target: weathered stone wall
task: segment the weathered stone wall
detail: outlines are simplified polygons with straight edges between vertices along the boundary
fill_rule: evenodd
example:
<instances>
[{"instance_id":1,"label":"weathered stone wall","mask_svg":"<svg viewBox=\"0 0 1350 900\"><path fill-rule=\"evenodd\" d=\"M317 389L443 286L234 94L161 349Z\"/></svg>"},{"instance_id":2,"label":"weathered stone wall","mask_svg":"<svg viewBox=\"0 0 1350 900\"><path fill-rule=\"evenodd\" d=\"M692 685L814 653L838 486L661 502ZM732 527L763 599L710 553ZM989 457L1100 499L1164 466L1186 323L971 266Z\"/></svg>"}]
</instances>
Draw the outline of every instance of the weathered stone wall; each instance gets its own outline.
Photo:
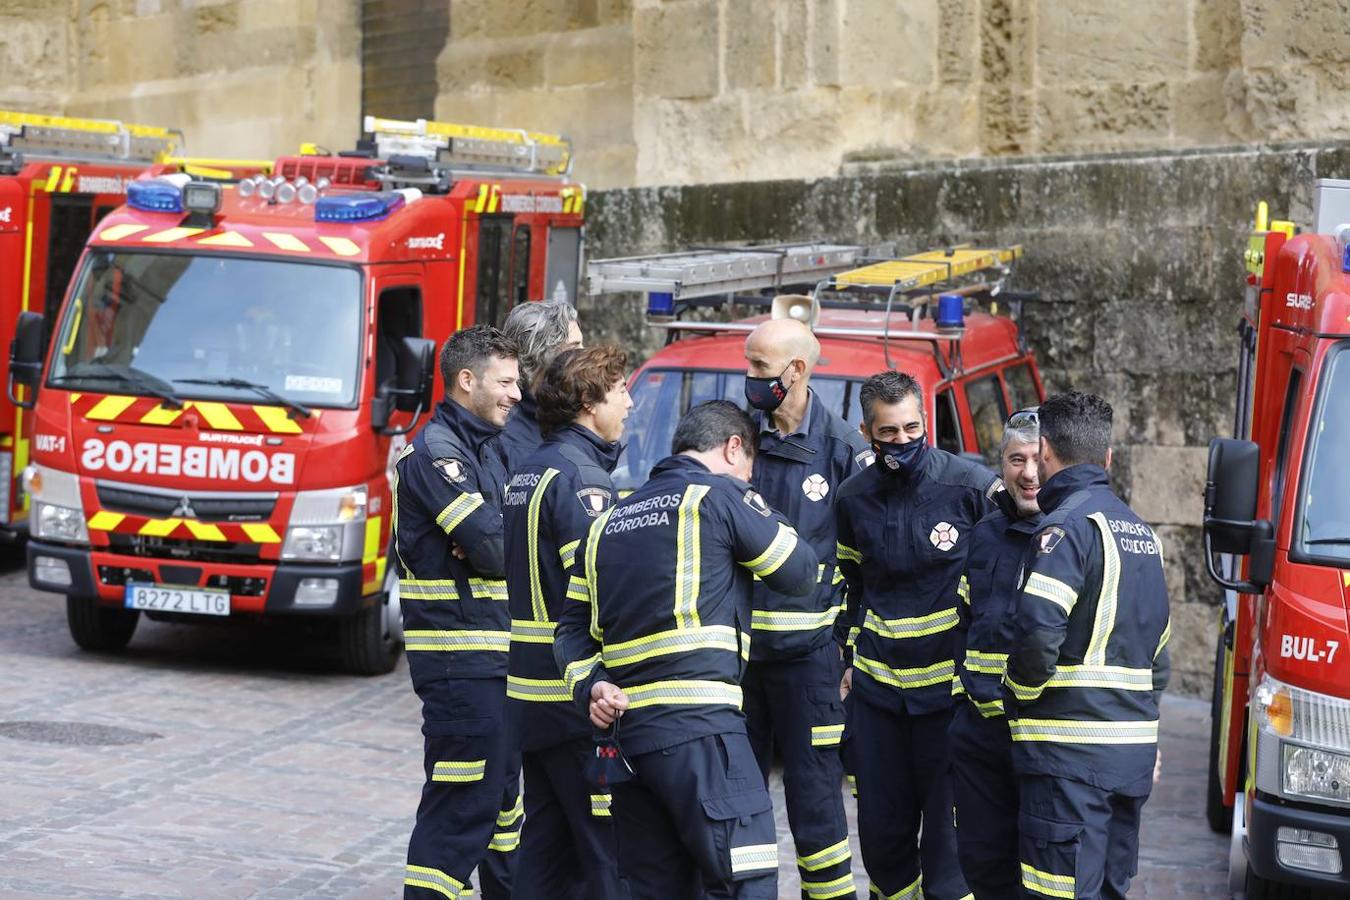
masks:
<instances>
[{"instance_id":1,"label":"weathered stone wall","mask_svg":"<svg viewBox=\"0 0 1350 900\"><path fill-rule=\"evenodd\" d=\"M1311 217L1311 178L1350 176L1350 144L1159 154L1141 154L887 168L830 179L607 191L594 194L588 214L590 258L666 250L722 241L832 239L869 243L896 241L907 251L962 241L1025 244L1026 256L1015 275L1016 286L1039 291L1042 299L1025 307L1023 324L1051 392L1075 387L1101 392L1116 408L1115 483L1140 514L1156 526L1164 542L1173 614L1175 685L1192 693L1209 689L1219 590L1204 575L1200 536L1201 496L1208 438L1231 433L1237 347L1235 334L1244 288L1241 257L1256 200L1267 199L1274 214L1306 223ZM649 352L659 345L643 332L640 298L582 298L582 322L595 338L613 337Z\"/></svg>"},{"instance_id":2,"label":"weathered stone wall","mask_svg":"<svg viewBox=\"0 0 1350 900\"><path fill-rule=\"evenodd\" d=\"M304 140L341 150L352 145L358 133L361 90L359 0L0 0L0 107L81 116L107 117L183 129L189 153L271 159L283 151L294 152Z\"/></svg>"}]
</instances>

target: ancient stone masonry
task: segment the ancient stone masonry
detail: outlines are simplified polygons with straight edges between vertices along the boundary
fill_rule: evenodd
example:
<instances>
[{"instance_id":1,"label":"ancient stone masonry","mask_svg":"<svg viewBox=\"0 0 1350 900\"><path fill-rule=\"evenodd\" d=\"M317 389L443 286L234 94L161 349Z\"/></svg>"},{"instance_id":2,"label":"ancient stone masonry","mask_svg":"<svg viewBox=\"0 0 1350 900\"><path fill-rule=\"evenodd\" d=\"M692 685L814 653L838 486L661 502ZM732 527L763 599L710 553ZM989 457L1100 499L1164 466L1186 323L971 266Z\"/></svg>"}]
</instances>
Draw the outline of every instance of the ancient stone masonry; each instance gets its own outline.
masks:
<instances>
[{"instance_id":1,"label":"ancient stone masonry","mask_svg":"<svg viewBox=\"0 0 1350 900\"><path fill-rule=\"evenodd\" d=\"M1256 201L1265 198L1279 215L1309 221L1312 177L1350 177L1350 145L1307 146L1151 153L940 165L871 165L839 178L601 191L590 202L588 256L598 258L728 241L828 238L866 243L897 242L904 251L963 241L1024 244L1028 252L1015 277L1018 287L1040 291L1041 301L1027 304L1022 325L1038 357L1049 392L1074 387L1102 392L1116 408L1116 485L1163 539L1173 608L1175 685L1191 692L1208 690L1219 592L1204 573L1199 526L1207 440L1231 433L1235 392L1236 330L1243 294L1242 251ZM639 298L581 298L582 321L594 339L614 339L652 353L660 341L643 327Z\"/></svg>"}]
</instances>

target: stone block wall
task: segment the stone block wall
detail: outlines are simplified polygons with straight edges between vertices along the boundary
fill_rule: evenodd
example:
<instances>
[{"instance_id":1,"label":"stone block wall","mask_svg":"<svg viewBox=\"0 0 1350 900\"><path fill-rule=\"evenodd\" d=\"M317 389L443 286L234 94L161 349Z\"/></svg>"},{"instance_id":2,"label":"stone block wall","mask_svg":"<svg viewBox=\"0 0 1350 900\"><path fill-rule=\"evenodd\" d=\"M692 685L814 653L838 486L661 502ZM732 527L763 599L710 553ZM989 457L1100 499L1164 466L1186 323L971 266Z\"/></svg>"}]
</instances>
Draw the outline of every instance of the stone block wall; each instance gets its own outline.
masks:
<instances>
[{"instance_id":1,"label":"stone block wall","mask_svg":"<svg viewBox=\"0 0 1350 900\"><path fill-rule=\"evenodd\" d=\"M1204 573L1200 529L1207 441L1231 433L1235 398L1236 330L1245 284L1241 257L1257 200L1268 200L1273 214L1306 223L1310 220L1312 177L1350 177L1350 144L1071 157L1002 162L875 166L848 176L823 179L602 191L594 194L589 209L589 258L661 251L727 241L790 241L823 237L866 244L896 242L907 252L958 242L1026 245L1026 256L1015 274L1015 286L1040 292L1041 300L1026 304L1022 322L1050 392L1077 387L1102 393L1116 408L1114 482L1125 497L1157 529L1164 543L1174 626L1175 687L1195 694L1209 690L1220 592ZM612 296L580 300L582 320L591 340L615 339L648 355L661 345L654 331L644 328L641 298Z\"/></svg>"}]
</instances>

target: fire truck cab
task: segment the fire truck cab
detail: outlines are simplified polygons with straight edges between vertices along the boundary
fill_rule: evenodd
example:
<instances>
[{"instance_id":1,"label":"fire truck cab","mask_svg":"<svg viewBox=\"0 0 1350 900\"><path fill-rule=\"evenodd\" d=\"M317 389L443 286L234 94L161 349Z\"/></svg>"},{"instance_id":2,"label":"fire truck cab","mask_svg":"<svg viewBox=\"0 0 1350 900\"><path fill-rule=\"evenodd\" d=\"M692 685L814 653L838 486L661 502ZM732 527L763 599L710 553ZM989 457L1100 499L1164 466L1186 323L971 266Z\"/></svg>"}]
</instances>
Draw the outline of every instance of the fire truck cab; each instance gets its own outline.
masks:
<instances>
[{"instance_id":1,"label":"fire truck cab","mask_svg":"<svg viewBox=\"0 0 1350 900\"><path fill-rule=\"evenodd\" d=\"M863 380L879 371L893 369L913 374L925 391L929 442L950 452L973 454L995 468L1003 425L1012 411L1037 404L1044 395L1036 360L1016 327L1022 302L1036 295L1010 290L1006 284L1021 247L984 249L961 246L896 258L874 259L860 246L813 243L706 250L590 262L587 269L591 293L646 292L650 325L667 330L669 342L635 373L629 385L634 404L626 425L626 448L613 475L620 491L630 491L644 482L654 464L669 454L676 422L690 406L717 398L744 404L744 340L767 317L794 317L810 324L821 344L821 356L810 385L818 398L855 428L862 422L859 392ZM687 320L684 314L707 307L762 310L758 315L729 322ZM811 292L796 298L781 296L780 291L796 286Z\"/></svg>"},{"instance_id":2,"label":"fire truck cab","mask_svg":"<svg viewBox=\"0 0 1350 900\"><path fill-rule=\"evenodd\" d=\"M1209 573L1226 590L1216 650L1207 816L1213 829L1231 833L1230 887L1250 898L1293 897L1326 890L1339 894L1350 887L1350 651L1347 605L1350 598L1350 350L1350 181L1317 181L1312 229L1298 235L1292 222L1269 222L1262 202L1245 256L1248 285L1240 327L1238 390L1233 437L1212 440L1205 498L1204 538Z\"/></svg>"},{"instance_id":3,"label":"fire truck cab","mask_svg":"<svg viewBox=\"0 0 1350 900\"><path fill-rule=\"evenodd\" d=\"M44 323L35 312L20 319L11 376L36 392L33 457L26 479L34 506L27 570L33 587L66 593L71 634L82 648L107 650L126 645L142 612L154 618L200 621L231 617L330 617L347 667L367 675L391 670L401 649L396 566L390 566L390 467L420 418L440 396L435 348L455 330L477 322L499 323L513 304L547 296L574 297L581 255L584 188L570 179L571 145L559 136L439 123L366 119L369 138L352 154L282 156L272 171L226 187L176 176L140 178L129 185L126 205L104 219L91 239L52 329L50 351L42 362Z\"/></svg>"},{"instance_id":4,"label":"fire truck cab","mask_svg":"<svg viewBox=\"0 0 1350 900\"><path fill-rule=\"evenodd\" d=\"M9 346L18 314L31 310L43 312L46 323L53 322L87 238L102 218L124 202L126 185L141 174L195 173L197 177L224 179L246 176L270 169L269 162L229 160L186 159L173 155L182 149L182 135L175 130L113 121L62 117L0 110L0 324L0 346ZM0 397L0 534L15 536L26 530L28 510L27 497L21 489L20 476L31 455L31 435L21 407L7 397ZM50 333L42 333L40 342L45 345Z\"/></svg>"}]
</instances>

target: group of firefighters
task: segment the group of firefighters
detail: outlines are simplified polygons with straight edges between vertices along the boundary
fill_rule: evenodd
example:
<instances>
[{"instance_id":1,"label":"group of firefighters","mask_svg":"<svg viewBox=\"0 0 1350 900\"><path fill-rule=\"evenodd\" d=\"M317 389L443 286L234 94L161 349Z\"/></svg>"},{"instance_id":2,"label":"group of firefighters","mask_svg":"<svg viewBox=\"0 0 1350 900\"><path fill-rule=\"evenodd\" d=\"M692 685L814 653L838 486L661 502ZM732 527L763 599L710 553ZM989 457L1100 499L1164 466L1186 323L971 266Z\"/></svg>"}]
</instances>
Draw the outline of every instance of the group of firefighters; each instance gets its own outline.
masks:
<instances>
[{"instance_id":1,"label":"group of firefighters","mask_svg":"<svg viewBox=\"0 0 1350 900\"><path fill-rule=\"evenodd\" d=\"M485 898L777 898L778 849L767 774L779 758L803 899L857 897L842 792L846 779L857 797L858 837L872 895L884 898L1123 897L1135 871L1140 811L1155 779L1159 697L1167 682L1169 615L1157 534L1109 489L1111 407L1093 394L1063 393L1008 418L998 473L929 445L922 386L903 372L879 372L861 387L862 432L850 428L809 389L820 346L805 324L789 319L767 320L747 338L745 394L752 413L724 400L695 405L678 421L671 451L641 488L620 499L611 481L629 408L627 355L612 345L584 348L574 309L557 301L517 306L500 329L477 325L450 336L439 355L446 397L396 462L394 529L409 671L423 705L426 779L407 856L406 897L466 897L475 867Z\"/></svg>"}]
</instances>

